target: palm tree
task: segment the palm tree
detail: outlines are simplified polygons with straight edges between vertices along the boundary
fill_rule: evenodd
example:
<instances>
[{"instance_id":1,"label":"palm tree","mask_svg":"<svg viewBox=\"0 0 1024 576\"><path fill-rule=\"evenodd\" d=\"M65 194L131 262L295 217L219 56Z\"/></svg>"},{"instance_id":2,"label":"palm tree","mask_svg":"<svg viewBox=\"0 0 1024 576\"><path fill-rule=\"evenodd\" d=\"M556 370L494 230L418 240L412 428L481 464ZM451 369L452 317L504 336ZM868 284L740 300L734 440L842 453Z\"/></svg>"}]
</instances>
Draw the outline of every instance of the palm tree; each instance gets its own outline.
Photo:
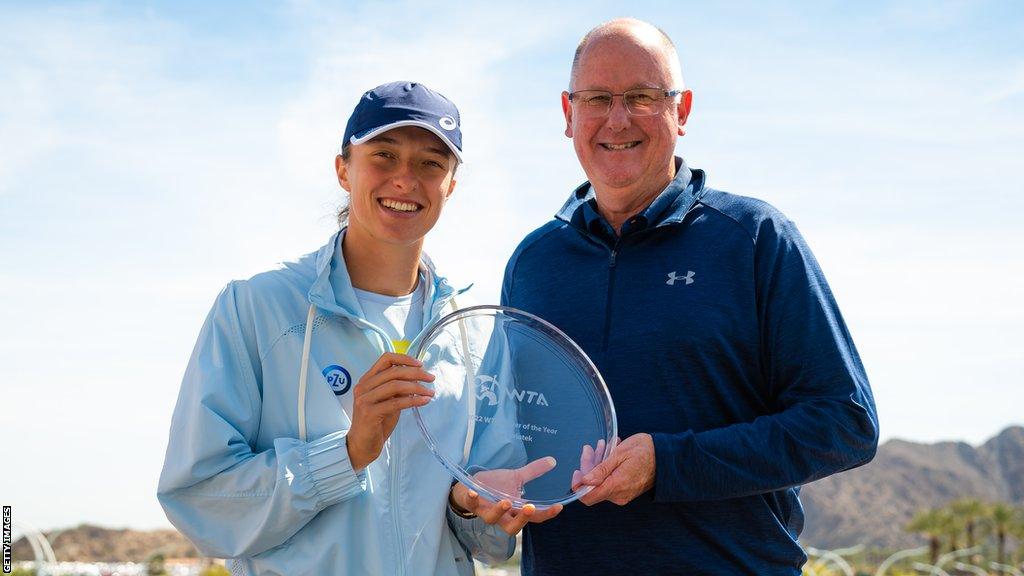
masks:
<instances>
[{"instance_id":1,"label":"palm tree","mask_svg":"<svg viewBox=\"0 0 1024 576\"><path fill-rule=\"evenodd\" d=\"M963 525L965 529L966 543L966 548L974 548L976 541L976 534L975 530L977 521L987 516L986 505L979 500L974 498L962 498L949 504L949 508L958 523Z\"/></svg>"},{"instance_id":2,"label":"palm tree","mask_svg":"<svg viewBox=\"0 0 1024 576\"><path fill-rule=\"evenodd\" d=\"M1017 548L1021 555L1020 560L1024 560L1024 506L1016 507L1016 513L1013 520L1009 524L1007 532L1017 540Z\"/></svg>"},{"instance_id":3,"label":"palm tree","mask_svg":"<svg viewBox=\"0 0 1024 576\"><path fill-rule=\"evenodd\" d=\"M934 565L937 560L940 550L940 538L944 533L946 520L944 511L937 509L926 509L915 514L910 523L906 525L905 530L922 534L928 539L929 545L930 563Z\"/></svg>"},{"instance_id":4,"label":"palm tree","mask_svg":"<svg viewBox=\"0 0 1024 576\"><path fill-rule=\"evenodd\" d=\"M989 506L988 513L988 517L992 524L997 541L997 562L1004 565L1006 538L1007 534L1014 530L1019 511L1013 507L1005 503L999 502Z\"/></svg>"},{"instance_id":5,"label":"palm tree","mask_svg":"<svg viewBox=\"0 0 1024 576\"><path fill-rule=\"evenodd\" d=\"M958 539L963 529L963 524L960 518L953 513L951 509L947 507L939 510L940 533L944 536L948 538L948 550L952 552L959 549L958 543Z\"/></svg>"}]
</instances>

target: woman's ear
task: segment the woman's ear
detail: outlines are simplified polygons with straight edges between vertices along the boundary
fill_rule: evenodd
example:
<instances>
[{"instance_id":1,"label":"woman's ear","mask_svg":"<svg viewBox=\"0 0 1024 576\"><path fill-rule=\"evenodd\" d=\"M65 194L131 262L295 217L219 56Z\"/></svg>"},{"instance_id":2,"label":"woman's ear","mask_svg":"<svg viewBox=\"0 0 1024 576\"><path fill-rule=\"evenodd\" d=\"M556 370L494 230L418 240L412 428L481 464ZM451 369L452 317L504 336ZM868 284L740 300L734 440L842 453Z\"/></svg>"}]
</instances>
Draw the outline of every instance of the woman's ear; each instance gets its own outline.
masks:
<instances>
[{"instance_id":1,"label":"woman's ear","mask_svg":"<svg viewBox=\"0 0 1024 576\"><path fill-rule=\"evenodd\" d=\"M335 163L336 171L339 184L347 192L351 193L351 187L348 176L347 164L344 158L340 154L336 156Z\"/></svg>"}]
</instances>

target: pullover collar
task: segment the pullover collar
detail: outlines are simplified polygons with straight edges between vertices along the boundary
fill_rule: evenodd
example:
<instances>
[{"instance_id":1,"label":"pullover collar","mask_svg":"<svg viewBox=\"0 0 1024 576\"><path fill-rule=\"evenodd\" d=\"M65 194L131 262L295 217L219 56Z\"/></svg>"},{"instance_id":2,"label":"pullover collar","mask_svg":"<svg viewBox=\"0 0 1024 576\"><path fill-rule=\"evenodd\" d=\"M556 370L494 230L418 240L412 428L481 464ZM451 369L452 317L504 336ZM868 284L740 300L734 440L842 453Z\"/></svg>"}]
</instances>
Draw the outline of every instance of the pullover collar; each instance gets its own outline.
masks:
<instances>
[{"instance_id":1,"label":"pullover collar","mask_svg":"<svg viewBox=\"0 0 1024 576\"><path fill-rule=\"evenodd\" d=\"M699 200L705 192L705 173L701 170L688 168L684 160L679 156L675 158L676 166L676 175L661 193L644 209L626 221L621 230L623 235L649 228L659 227L682 222L688 212ZM597 234L614 240L615 234L611 226L597 210L594 190L589 182L584 182L572 194L555 217L590 235Z\"/></svg>"}]
</instances>

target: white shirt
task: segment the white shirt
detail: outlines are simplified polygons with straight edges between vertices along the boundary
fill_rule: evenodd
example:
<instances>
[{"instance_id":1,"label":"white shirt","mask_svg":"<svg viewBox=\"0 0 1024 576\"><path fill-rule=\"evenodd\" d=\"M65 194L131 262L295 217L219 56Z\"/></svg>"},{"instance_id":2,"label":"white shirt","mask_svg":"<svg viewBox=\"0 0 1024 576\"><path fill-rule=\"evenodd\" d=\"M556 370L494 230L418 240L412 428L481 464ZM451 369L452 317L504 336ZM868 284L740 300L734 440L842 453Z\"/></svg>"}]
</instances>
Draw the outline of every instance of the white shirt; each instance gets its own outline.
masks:
<instances>
[{"instance_id":1,"label":"white shirt","mask_svg":"<svg viewBox=\"0 0 1024 576\"><path fill-rule=\"evenodd\" d=\"M353 288L365 319L383 330L391 340L395 351L399 353L406 353L410 342L423 328L424 283L422 277L419 277L416 288L412 293L402 296L390 296Z\"/></svg>"}]
</instances>

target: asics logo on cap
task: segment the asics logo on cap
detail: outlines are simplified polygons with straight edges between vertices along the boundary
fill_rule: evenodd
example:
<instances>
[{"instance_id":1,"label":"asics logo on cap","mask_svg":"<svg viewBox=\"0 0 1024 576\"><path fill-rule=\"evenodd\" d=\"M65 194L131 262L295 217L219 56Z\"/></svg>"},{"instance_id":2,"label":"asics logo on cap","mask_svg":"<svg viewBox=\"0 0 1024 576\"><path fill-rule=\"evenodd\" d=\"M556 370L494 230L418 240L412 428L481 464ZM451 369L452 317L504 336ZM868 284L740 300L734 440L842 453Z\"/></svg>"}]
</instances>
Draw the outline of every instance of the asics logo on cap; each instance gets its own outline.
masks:
<instances>
[{"instance_id":1,"label":"asics logo on cap","mask_svg":"<svg viewBox=\"0 0 1024 576\"><path fill-rule=\"evenodd\" d=\"M445 115L439 119L438 123L440 127L446 130L451 130L455 129L457 125L455 120L451 116Z\"/></svg>"}]
</instances>

